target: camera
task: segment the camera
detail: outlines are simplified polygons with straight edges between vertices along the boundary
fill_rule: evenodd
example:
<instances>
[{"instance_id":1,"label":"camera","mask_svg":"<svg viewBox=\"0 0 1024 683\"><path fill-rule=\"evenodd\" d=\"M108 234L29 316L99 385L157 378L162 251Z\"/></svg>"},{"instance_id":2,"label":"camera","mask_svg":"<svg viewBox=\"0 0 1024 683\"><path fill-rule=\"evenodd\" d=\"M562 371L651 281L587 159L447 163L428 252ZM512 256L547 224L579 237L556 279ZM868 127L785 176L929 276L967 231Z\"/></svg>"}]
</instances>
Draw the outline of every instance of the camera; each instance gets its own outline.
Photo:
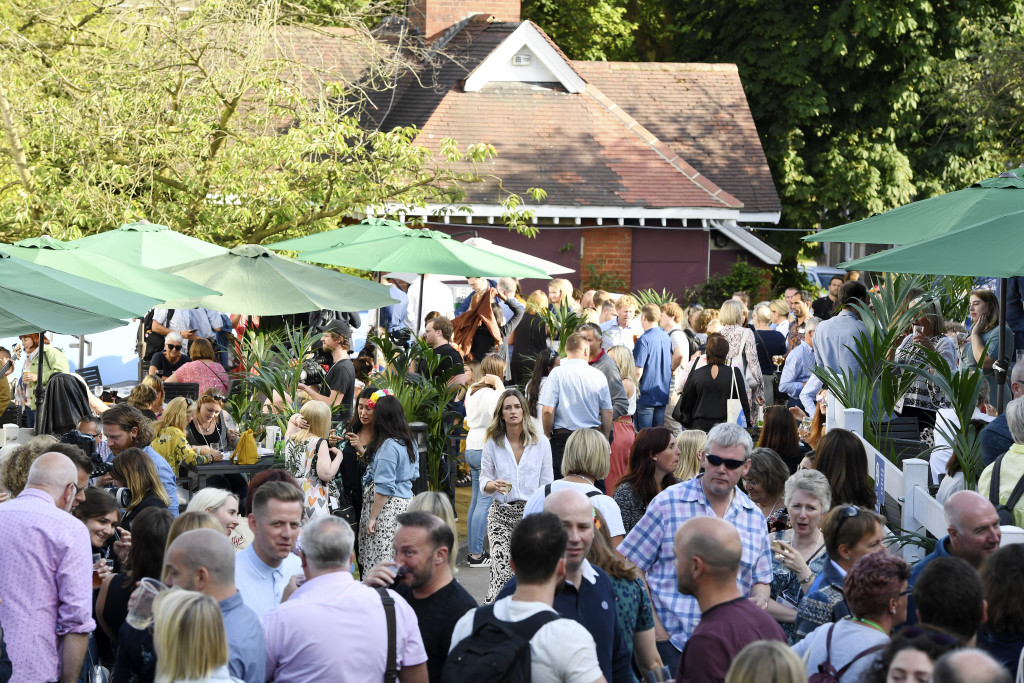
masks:
<instances>
[{"instance_id":1,"label":"camera","mask_svg":"<svg viewBox=\"0 0 1024 683\"><path fill-rule=\"evenodd\" d=\"M132 495L130 489L123 487L108 487L108 491L114 498L119 508L127 508L130 504L132 500Z\"/></svg>"},{"instance_id":2,"label":"camera","mask_svg":"<svg viewBox=\"0 0 1024 683\"><path fill-rule=\"evenodd\" d=\"M108 464L103 461L99 455L95 437L83 433L76 429L68 432L59 437L60 442L70 444L78 447L88 455L92 463L92 471L89 478L98 477L108 473L110 468Z\"/></svg>"},{"instance_id":3,"label":"camera","mask_svg":"<svg viewBox=\"0 0 1024 683\"><path fill-rule=\"evenodd\" d=\"M326 375L326 369L330 367L333 362L332 357L322 350L318 350L305 358L302 363L302 368L300 374L300 381L306 384L313 385L320 385L325 381Z\"/></svg>"}]
</instances>

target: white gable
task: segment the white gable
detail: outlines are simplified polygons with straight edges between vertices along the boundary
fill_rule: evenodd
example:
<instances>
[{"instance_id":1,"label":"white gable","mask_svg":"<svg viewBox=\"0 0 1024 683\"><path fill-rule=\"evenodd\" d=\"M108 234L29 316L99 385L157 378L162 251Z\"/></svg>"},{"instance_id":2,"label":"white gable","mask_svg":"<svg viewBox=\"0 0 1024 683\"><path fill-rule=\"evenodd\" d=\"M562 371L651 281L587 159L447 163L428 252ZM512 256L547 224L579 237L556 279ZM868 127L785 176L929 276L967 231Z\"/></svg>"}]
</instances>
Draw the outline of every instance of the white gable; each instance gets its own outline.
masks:
<instances>
[{"instance_id":1,"label":"white gable","mask_svg":"<svg viewBox=\"0 0 1024 683\"><path fill-rule=\"evenodd\" d=\"M560 83L569 93L580 93L587 87L585 82L541 34L532 22L526 21L507 37L466 79L465 91L480 91L487 83L496 82Z\"/></svg>"}]
</instances>

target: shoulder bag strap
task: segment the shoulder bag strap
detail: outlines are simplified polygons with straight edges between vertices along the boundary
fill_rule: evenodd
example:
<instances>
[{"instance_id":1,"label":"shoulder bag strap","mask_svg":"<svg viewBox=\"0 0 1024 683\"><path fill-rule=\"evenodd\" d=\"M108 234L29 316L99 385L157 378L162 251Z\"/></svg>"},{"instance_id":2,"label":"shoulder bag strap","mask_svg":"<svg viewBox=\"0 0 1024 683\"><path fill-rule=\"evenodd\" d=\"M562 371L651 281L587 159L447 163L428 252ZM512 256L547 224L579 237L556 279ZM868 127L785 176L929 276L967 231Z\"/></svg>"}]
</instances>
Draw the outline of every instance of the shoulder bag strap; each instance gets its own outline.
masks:
<instances>
[{"instance_id":1,"label":"shoulder bag strap","mask_svg":"<svg viewBox=\"0 0 1024 683\"><path fill-rule=\"evenodd\" d=\"M1024 476L1022 476L1015 486L1005 505L1006 509L1013 510L1023 495L1024 497ZM992 487L991 490L995 490L998 496L998 488Z\"/></svg>"},{"instance_id":2,"label":"shoulder bag strap","mask_svg":"<svg viewBox=\"0 0 1024 683\"><path fill-rule=\"evenodd\" d=\"M885 644L880 644L867 648L856 655L846 664L836 672L840 678L845 674L850 667L862 658L875 652L885 649L888 645L887 643Z\"/></svg>"},{"instance_id":3,"label":"shoulder bag strap","mask_svg":"<svg viewBox=\"0 0 1024 683\"><path fill-rule=\"evenodd\" d=\"M730 400L738 397L738 390L736 386L736 373L738 369L730 364L728 366L731 379L731 386L729 398ZM737 393L736 397L733 393Z\"/></svg>"},{"instance_id":4,"label":"shoulder bag strap","mask_svg":"<svg viewBox=\"0 0 1024 683\"><path fill-rule=\"evenodd\" d=\"M1000 479L1001 463L1006 454L1003 454L998 457L995 462L990 480L990 486L989 499L993 506L998 509L999 505L999 497Z\"/></svg>"},{"instance_id":5,"label":"shoulder bag strap","mask_svg":"<svg viewBox=\"0 0 1024 683\"><path fill-rule=\"evenodd\" d=\"M313 449L313 456L310 468L311 476L320 481L320 478L317 472L318 454L320 444L326 440L322 438L319 438L316 443ZM325 483L321 481L321 485Z\"/></svg>"},{"instance_id":6,"label":"shoulder bag strap","mask_svg":"<svg viewBox=\"0 0 1024 683\"><path fill-rule=\"evenodd\" d=\"M378 586L377 590L380 596L385 612L387 624L388 638L387 664L384 679L385 683L393 683L397 680L398 674L396 647L396 630L395 601L385 588Z\"/></svg>"},{"instance_id":7,"label":"shoulder bag strap","mask_svg":"<svg viewBox=\"0 0 1024 683\"><path fill-rule=\"evenodd\" d=\"M549 496L551 492L552 486L551 482L545 485L544 490L544 496L545 498Z\"/></svg>"}]
</instances>

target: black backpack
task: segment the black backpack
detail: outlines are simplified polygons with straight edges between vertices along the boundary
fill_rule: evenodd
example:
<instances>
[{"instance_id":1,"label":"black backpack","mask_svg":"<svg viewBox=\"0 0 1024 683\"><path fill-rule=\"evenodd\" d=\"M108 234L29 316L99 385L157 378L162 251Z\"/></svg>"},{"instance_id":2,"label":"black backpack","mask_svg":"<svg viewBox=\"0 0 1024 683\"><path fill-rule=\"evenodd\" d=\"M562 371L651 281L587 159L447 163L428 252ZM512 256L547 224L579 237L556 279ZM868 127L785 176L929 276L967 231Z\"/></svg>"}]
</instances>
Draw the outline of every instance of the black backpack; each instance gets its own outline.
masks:
<instances>
[{"instance_id":1,"label":"black backpack","mask_svg":"<svg viewBox=\"0 0 1024 683\"><path fill-rule=\"evenodd\" d=\"M529 683L531 679L531 656L530 641L540 628L546 624L561 618L557 613L546 610L518 622L506 622L495 617L493 604L478 608L475 612L472 633L454 646L445 662L441 679L443 683L477 683L481 681L492 683Z\"/></svg>"},{"instance_id":2,"label":"black backpack","mask_svg":"<svg viewBox=\"0 0 1024 683\"><path fill-rule=\"evenodd\" d=\"M151 309L144 318L142 323L145 345L142 361L150 361L155 353L164 351L165 336L152 330L152 326L154 309ZM168 309L165 320L161 324L168 328L175 311L175 309Z\"/></svg>"},{"instance_id":3,"label":"black backpack","mask_svg":"<svg viewBox=\"0 0 1024 683\"><path fill-rule=\"evenodd\" d=\"M1015 526L1016 522L1012 511L1024 494L1024 476L1019 480L1005 504L999 504L1000 478L1001 463L1006 454L998 457L995 462L990 482L989 500L996 509L1001 525Z\"/></svg>"},{"instance_id":4,"label":"black backpack","mask_svg":"<svg viewBox=\"0 0 1024 683\"><path fill-rule=\"evenodd\" d=\"M846 664L837 671L830 661L831 651L831 642L835 625L834 623L829 627L826 644L826 657L825 661L819 664L817 672L809 676L808 683L839 683L842 677L852 665L862 658L868 655L886 648L887 644L880 644L866 649L856 655Z\"/></svg>"}]
</instances>

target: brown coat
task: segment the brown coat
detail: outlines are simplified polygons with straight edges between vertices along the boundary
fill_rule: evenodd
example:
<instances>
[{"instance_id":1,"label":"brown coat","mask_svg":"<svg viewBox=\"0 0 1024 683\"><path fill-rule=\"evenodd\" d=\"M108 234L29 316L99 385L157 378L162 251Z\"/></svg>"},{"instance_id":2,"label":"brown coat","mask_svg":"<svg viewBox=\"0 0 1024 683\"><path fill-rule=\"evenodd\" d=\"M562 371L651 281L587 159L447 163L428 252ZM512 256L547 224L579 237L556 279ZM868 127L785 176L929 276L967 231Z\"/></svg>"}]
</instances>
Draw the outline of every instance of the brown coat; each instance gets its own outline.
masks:
<instances>
[{"instance_id":1,"label":"brown coat","mask_svg":"<svg viewBox=\"0 0 1024 683\"><path fill-rule=\"evenodd\" d=\"M483 359L473 359L470 350L477 329L482 323L493 337L495 350L500 345L502 339L500 329L494 317L492 305L496 293L494 288L490 288L476 303L470 305L469 309L452 321L453 329L451 344L462 354L467 361L474 361L478 362Z\"/></svg>"}]
</instances>

